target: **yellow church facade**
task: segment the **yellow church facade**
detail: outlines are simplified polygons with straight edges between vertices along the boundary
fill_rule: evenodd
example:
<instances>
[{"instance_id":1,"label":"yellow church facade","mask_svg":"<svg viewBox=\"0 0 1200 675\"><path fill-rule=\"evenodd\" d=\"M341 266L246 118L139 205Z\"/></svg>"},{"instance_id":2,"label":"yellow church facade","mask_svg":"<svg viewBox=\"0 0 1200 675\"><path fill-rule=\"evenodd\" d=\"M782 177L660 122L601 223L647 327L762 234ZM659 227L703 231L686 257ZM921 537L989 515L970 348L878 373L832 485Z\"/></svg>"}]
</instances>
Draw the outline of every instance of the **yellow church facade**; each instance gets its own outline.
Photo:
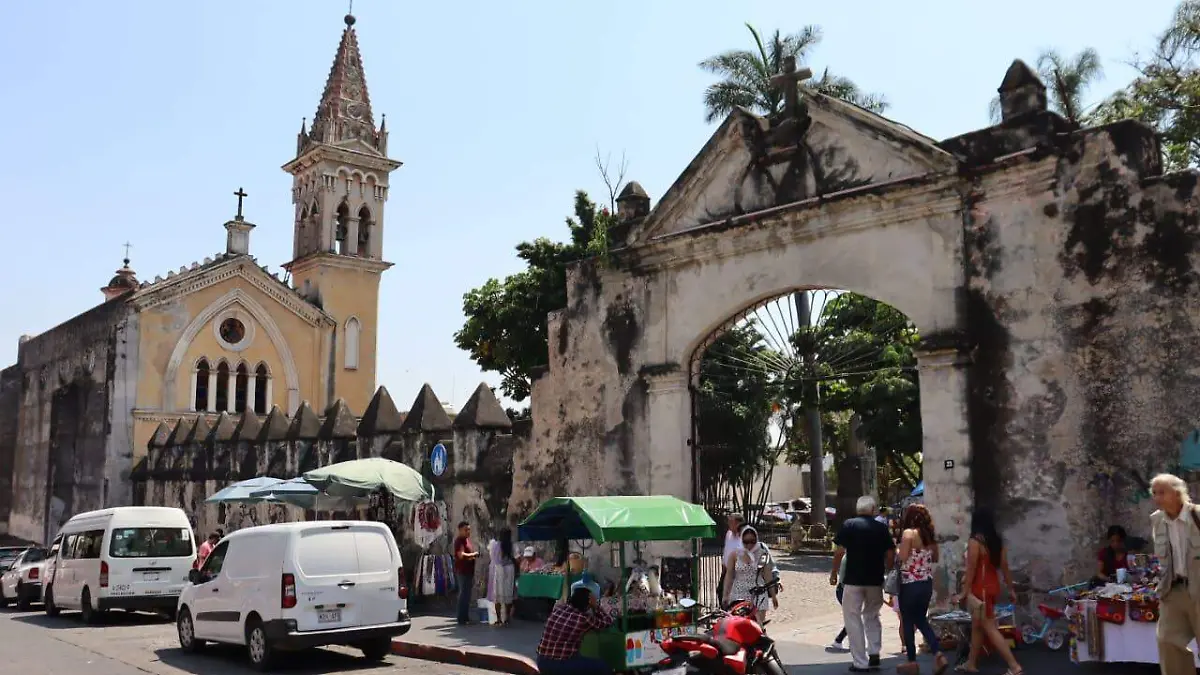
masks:
<instances>
[{"instance_id":1,"label":"yellow church facade","mask_svg":"<svg viewBox=\"0 0 1200 675\"><path fill-rule=\"evenodd\" d=\"M306 122L297 137L296 156L281 167L293 176L293 256L283 277L268 272L250 253L254 225L243 215L244 190L237 188L237 215L227 222L224 252L147 281L139 281L128 260L102 290L105 302L39 335L22 337L16 364L0 372L0 496L0 532L42 542L75 512L132 503L129 470L144 453L158 425L189 415L217 417L221 412L268 414L275 406L291 416L305 400L318 411L343 398L351 410L364 411L376 389L376 353L381 275L392 265L383 259L383 227L390 175L401 163L388 158L386 122L376 125L370 105L353 18L349 15L311 127Z\"/></svg>"}]
</instances>

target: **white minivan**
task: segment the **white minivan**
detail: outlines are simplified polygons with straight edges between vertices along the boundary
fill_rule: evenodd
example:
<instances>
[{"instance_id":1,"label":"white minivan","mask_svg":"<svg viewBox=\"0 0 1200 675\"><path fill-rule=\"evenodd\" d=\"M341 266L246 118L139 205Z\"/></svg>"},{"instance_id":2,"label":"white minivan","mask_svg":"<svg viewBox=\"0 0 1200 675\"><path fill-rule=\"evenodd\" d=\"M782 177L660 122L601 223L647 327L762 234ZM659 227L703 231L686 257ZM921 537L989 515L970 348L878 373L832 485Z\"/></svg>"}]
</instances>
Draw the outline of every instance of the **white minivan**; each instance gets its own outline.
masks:
<instances>
[{"instance_id":1,"label":"white minivan","mask_svg":"<svg viewBox=\"0 0 1200 675\"><path fill-rule=\"evenodd\" d=\"M53 617L63 609L79 609L84 623L92 623L107 610L155 611L173 615L181 591L186 585L196 557L196 547L189 520L181 509L162 507L119 507L79 514L71 518L56 536L57 554L48 566L44 592L45 613Z\"/></svg>"},{"instance_id":2,"label":"white minivan","mask_svg":"<svg viewBox=\"0 0 1200 675\"><path fill-rule=\"evenodd\" d=\"M391 530L383 523L364 521L308 521L258 526L235 531L218 543L179 598L177 624L180 646L186 651L197 651L208 641L246 646L252 666L260 670L269 669L277 652L329 645L345 645L360 648L367 658L378 661L391 652L391 638L407 633L411 626L401 556Z\"/></svg>"}]
</instances>

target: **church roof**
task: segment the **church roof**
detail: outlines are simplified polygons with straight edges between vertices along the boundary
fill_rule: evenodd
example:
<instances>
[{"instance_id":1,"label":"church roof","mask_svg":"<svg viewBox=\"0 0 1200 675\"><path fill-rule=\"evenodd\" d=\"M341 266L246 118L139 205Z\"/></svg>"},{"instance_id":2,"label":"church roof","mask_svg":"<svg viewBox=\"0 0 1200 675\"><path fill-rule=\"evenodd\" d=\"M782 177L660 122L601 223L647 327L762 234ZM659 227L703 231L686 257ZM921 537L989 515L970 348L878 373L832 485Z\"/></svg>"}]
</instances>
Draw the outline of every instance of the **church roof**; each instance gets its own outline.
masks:
<instances>
[{"instance_id":1,"label":"church roof","mask_svg":"<svg viewBox=\"0 0 1200 675\"><path fill-rule=\"evenodd\" d=\"M302 142L301 152L315 143L336 144L357 139L381 154L385 153L384 130L376 131L360 52L354 27L355 19L351 14L344 18L346 25L336 52L311 128L306 135L307 143Z\"/></svg>"}]
</instances>

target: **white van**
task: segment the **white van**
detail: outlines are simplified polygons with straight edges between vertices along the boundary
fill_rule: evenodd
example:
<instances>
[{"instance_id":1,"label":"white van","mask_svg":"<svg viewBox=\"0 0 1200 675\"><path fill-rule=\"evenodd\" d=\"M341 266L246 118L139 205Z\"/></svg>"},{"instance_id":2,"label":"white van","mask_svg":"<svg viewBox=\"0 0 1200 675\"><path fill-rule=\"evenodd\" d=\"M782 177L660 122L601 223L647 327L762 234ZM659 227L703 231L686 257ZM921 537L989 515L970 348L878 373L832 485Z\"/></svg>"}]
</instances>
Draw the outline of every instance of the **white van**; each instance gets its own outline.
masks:
<instances>
[{"instance_id":1,"label":"white van","mask_svg":"<svg viewBox=\"0 0 1200 675\"><path fill-rule=\"evenodd\" d=\"M251 664L261 671L269 668L277 651L331 645L345 645L360 648L368 659L379 660L390 653L391 638L408 633L410 626L401 555L390 529L382 523L363 521L310 521L267 525L239 530L228 535L217 545L180 596L177 614L179 641L185 651L197 651L208 641L247 646Z\"/></svg>"},{"instance_id":2,"label":"white van","mask_svg":"<svg viewBox=\"0 0 1200 675\"><path fill-rule=\"evenodd\" d=\"M79 514L71 518L56 537L59 547L52 564L47 565L47 578L44 593L45 613L53 617L63 609L79 609L84 623L92 623L103 613L111 609L173 613L181 591L186 585L196 557L196 547L189 520L181 509L161 507L119 507Z\"/></svg>"}]
</instances>

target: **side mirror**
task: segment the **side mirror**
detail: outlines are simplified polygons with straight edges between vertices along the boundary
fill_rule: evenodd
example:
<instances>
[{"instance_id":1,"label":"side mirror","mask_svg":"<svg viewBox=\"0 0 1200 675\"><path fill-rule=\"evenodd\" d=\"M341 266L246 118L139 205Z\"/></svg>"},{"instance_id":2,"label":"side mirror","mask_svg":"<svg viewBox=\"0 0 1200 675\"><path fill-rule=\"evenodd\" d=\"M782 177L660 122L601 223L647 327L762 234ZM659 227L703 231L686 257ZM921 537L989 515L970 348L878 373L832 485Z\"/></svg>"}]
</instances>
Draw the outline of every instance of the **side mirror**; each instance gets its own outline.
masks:
<instances>
[{"instance_id":1,"label":"side mirror","mask_svg":"<svg viewBox=\"0 0 1200 675\"><path fill-rule=\"evenodd\" d=\"M199 584L203 582L203 578L199 569L193 569L189 571L188 577L188 581L193 584Z\"/></svg>"},{"instance_id":2,"label":"side mirror","mask_svg":"<svg viewBox=\"0 0 1200 675\"><path fill-rule=\"evenodd\" d=\"M679 601L680 606L685 609L690 609L698 605L697 601L691 598L684 598Z\"/></svg>"}]
</instances>

